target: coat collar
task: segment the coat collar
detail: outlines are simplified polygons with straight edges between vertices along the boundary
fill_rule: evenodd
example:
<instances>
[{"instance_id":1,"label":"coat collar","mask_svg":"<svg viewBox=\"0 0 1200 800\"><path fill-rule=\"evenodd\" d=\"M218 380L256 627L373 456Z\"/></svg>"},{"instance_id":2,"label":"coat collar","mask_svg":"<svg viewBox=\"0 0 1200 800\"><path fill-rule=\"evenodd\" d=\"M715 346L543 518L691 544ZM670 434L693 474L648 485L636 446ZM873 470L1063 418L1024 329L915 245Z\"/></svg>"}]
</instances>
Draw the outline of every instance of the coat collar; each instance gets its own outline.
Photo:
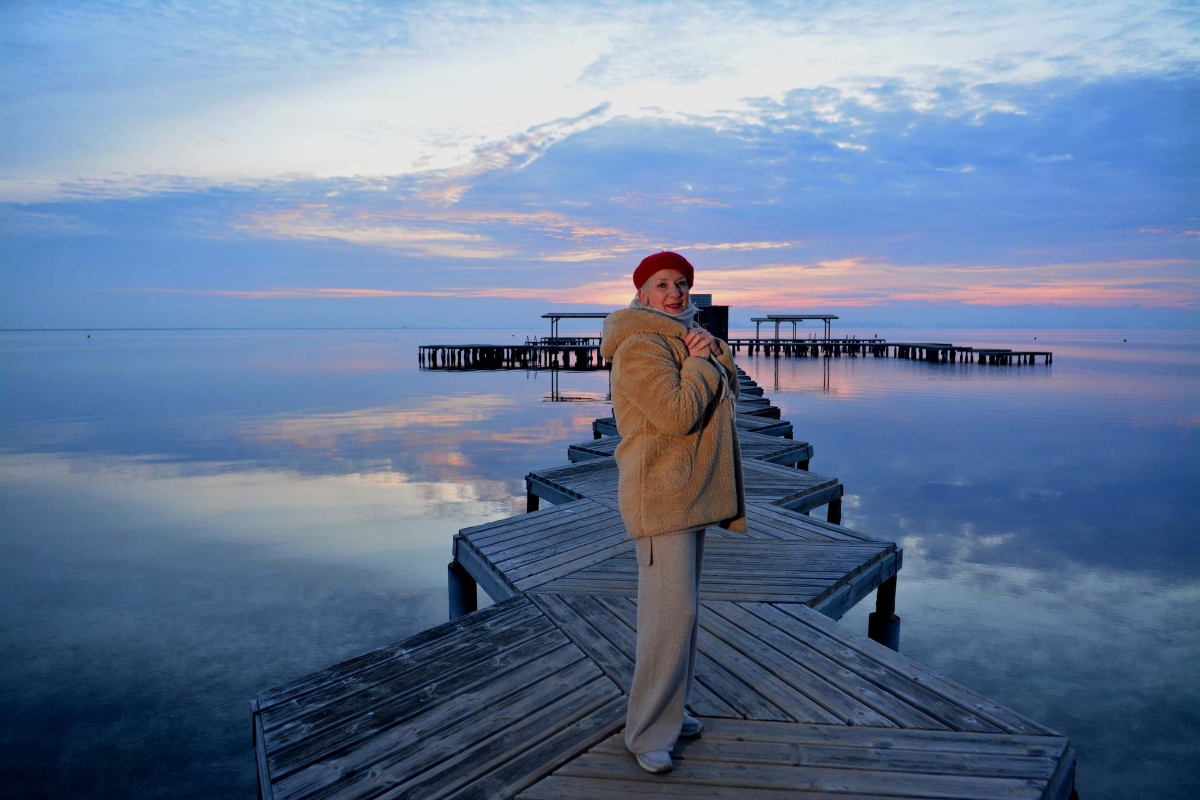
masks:
<instances>
[{"instance_id":1,"label":"coat collar","mask_svg":"<svg viewBox=\"0 0 1200 800\"><path fill-rule=\"evenodd\" d=\"M611 360L622 342L631 335L643 333L655 333L668 338L682 339L687 331L683 324L663 315L640 309L625 308L614 312L604 320L601 348L601 354L607 360Z\"/></svg>"}]
</instances>

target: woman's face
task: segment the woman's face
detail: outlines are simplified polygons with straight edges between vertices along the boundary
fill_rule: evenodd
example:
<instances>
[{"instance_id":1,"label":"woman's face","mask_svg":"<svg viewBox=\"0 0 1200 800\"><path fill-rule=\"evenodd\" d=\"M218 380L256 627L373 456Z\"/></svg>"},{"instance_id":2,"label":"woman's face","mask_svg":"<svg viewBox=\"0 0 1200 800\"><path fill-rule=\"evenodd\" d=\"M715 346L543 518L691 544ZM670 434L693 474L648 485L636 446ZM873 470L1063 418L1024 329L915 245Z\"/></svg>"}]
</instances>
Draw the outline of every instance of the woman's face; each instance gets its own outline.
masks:
<instances>
[{"instance_id":1,"label":"woman's face","mask_svg":"<svg viewBox=\"0 0 1200 800\"><path fill-rule=\"evenodd\" d=\"M675 314L687 308L689 301L689 287L686 277L675 269L663 269L652 275L639 291L639 299L641 303L669 314Z\"/></svg>"}]
</instances>

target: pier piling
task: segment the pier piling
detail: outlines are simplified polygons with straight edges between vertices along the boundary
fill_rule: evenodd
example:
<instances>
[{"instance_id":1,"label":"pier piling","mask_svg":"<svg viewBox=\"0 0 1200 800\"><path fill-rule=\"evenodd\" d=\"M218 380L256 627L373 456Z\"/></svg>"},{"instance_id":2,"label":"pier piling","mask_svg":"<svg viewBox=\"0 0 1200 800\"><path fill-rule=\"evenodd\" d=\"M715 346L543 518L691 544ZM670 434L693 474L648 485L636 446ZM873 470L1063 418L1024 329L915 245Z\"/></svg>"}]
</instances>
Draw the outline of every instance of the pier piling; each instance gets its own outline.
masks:
<instances>
[{"instance_id":1,"label":"pier piling","mask_svg":"<svg viewBox=\"0 0 1200 800\"><path fill-rule=\"evenodd\" d=\"M448 563L448 579L449 617L451 621L476 611L478 607L478 599L477 582L466 569L455 560Z\"/></svg>"},{"instance_id":2,"label":"pier piling","mask_svg":"<svg viewBox=\"0 0 1200 800\"><path fill-rule=\"evenodd\" d=\"M876 594L876 611L870 614L868 620L868 637L873 640L895 651L899 652L900 619L895 613L897 577L893 576L879 585Z\"/></svg>"}]
</instances>

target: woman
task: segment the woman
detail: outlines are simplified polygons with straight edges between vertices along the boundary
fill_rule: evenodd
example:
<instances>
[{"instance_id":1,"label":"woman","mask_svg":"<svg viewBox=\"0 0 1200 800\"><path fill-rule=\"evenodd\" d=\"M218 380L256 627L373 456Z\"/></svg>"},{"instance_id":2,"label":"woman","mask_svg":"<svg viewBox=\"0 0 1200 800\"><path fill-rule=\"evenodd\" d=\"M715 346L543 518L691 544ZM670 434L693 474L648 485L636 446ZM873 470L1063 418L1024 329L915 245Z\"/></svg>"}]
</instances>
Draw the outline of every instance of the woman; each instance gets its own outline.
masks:
<instances>
[{"instance_id":1,"label":"woman","mask_svg":"<svg viewBox=\"0 0 1200 800\"><path fill-rule=\"evenodd\" d=\"M611 384L615 418L622 440L615 454L619 470L619 505L626 528L635 541L639 567L636 660L624 741L643 769L657 774L672 769L670 753L678 737L699 736L703 725L684 710L693 675L698 631L698 602L705 526L714 525L745 533L745 507L741 465L735 425L737 379L729 347L698 326L688 295L695 275L691 264L678 253L662 252L646 257L632 275L637 294L630 307L610 314L604 322L602 355L612 363Z\"/></svg>"}]
</instances>

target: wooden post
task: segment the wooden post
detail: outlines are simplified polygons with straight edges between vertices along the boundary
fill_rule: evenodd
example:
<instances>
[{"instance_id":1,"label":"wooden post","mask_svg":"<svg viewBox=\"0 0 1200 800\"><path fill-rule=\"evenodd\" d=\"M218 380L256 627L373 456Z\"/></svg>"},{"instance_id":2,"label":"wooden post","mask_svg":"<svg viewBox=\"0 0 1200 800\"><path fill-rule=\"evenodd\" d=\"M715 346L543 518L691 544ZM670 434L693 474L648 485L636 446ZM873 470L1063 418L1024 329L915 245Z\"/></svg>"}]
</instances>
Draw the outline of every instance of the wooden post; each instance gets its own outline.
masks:
<instances>
[{"instance_id":1,"label":"wooden post","mask_svg":"<svg viewBox=\"0 0 1200 800\"><path fill-rule=\"evenodd\" d=\"M842 500L840 497L830 501L828 505L827 521L834 524L840 524L841 520L842 504Z\"/></svg>"},{"instance_id":2,"label":"wooden post","mask_svg":"<svg viewBox=\"0 0 1200 800\"><path fill-rule=\"evenodd\" d=\"M897 576L894 575L879 586L876 593L876 611L869 615L868 626L868 636L873 640L898 652L899 651L900 619L895 613L895 605L897 581Z\"/></svg>"},{"instance_id":3,"label":"wooden post","mask_svg":"<svg viewBox=\"0 0 1200 800\"><path fill-rule=\"evenodd\" d=\"M532 489L527 486L527 513L539 510L540 506L540 500L539 496L533 493Z\"/></svg>"},{"instance_id":4,"label":"wooden post","mask_svg":"<svg viewBox=\"0 0 1200 800\"><path fill-rule=\"evenodd\" d=\"M467 570L456 561L451 561L448 566L449 619L453 621L478 609L478 602L477 583Z\"/></svg>"},{"instance_id":5,"label":"wooden post","mask_svg":"<svg viewBox=\"0 0 1200 800\"><path fill-rule=\"evenodd\" d=\"M797 468L803 470L807 471L809 468L809 460L805 459L797 463Z\"/></svg>"}]
</instances>

